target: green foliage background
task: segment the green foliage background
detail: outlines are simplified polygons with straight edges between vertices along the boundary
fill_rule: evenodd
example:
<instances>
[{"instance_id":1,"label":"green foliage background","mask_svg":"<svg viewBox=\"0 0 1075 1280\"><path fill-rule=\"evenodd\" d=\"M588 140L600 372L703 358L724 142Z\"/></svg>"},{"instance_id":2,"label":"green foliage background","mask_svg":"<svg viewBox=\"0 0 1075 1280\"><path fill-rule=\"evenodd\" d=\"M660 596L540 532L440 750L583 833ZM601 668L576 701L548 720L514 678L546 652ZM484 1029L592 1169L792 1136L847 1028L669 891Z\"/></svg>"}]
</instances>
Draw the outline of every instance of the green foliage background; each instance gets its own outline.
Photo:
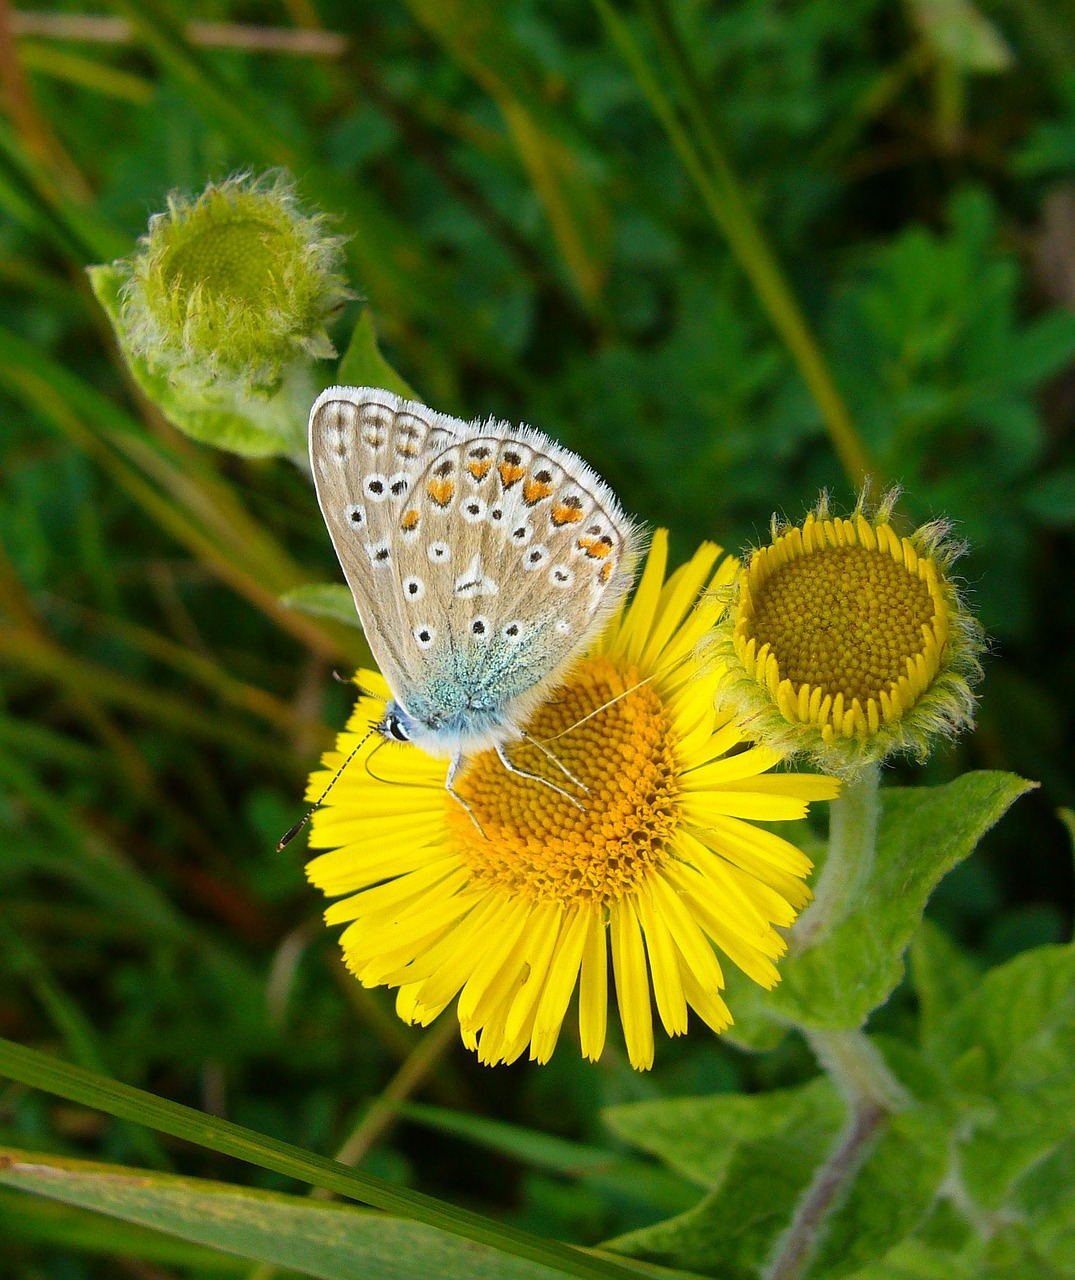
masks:
<instances>
[{"instance_id":1,"label":"green foliage background","mask_svg":"<svg viewBox=\"0 0 1075 1280\"><path fill-rule=\"evenodd\" d=\"M992 643L976 733L896 781L940 784L970 769L1005 770L1043 782L939 885L924 925L898 920L899 949L861 1006L886 1053L929 1106L889 1133L870 1188L918 1207L894 1239L852 1215L825 1248L813 1276L1075 1275L1069 1186L1075 1158L1066 1130L1040 1139L1043 1116L1070 1113L1071 959L1070 841L1056 810L1073 804L1075 463L1075 4L952 0L739 0L600 6L560 0L169 4L113 2L131 28L118 45L23 33L5 65L0 159L0 1035L305 1148L334 1154L365 1114L376 1131L359 1169L547 1236L589 1245L618 1236L652 1261L734 1278L754 1275L768 1243L763 1225L714 1251L706 1214L722 1224L750 1217L750 1179L795 1190L840 1122L837 1102L798 1034L750 1056L702 1031L659 1048L656 1070L638 1077L615 1046L590 1067L565 1038L551 1066L482 1069L447 1036L425 1041L344 974L296 845L272 851L297 814L305 773L349 708L330 673L364 658L359 632L279 605L280 595L339 575L309 484L287 460L222 454L180 437L130 382L83 268L127 253L166 194L241 170L287 165L306 203L338 216L359 301L338 319L337 346L371 317L391 365L436 408L533 422L587 457L648 525L669 524L680 557L709 537L736 551L764 537L772 510L798 519L825 485L847 506L856 494L759 279L746 225L760 226L879 478L904 483L910 523L947 513L972 546L961 572ZM151 1231L161 1206L129 1224L0 1190L0 1276L257 1275L252 1262ZM15 1084L0 1086L0 1144L299 1194L299 1183ZM979 1116L974 1199L994 1220L969 1253L922 1152L941 1160L950 1109ZM192 46L179 25L189 19L343 34L331 56ZM341 1274L411 1249L416 1275L443 1265L379 1218L359 1228L359 1250L306 1274ZM625 54L624 38L675 109L679 144ZM231 1201L221 1219L282 1220L294 1202ZM796 972L781 993L785 1012L810 999L818 974ZM722 1152L719 1171L682 1138L704 1126ZM398 1110L384 1104L401 1062L417 1072ZM552 1274L502 1259L490 1275ZM841 963L878 942L868 923ZM694 155L717 195L708 202L691 172ZM910 979L898 959L913 930ZM689 1230L654 1225L685 1212Z\"/></svg>"}]
</instances>

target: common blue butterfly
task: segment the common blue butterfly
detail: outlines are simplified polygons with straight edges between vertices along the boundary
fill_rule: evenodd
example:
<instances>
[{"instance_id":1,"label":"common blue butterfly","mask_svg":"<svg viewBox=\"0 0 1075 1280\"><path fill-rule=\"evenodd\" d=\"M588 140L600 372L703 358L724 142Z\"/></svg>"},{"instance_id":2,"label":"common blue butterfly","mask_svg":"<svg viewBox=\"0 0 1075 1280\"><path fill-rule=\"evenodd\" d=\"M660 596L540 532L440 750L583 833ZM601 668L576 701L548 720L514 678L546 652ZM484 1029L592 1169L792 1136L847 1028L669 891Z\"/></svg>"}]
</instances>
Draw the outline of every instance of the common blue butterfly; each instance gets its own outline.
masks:
<instances>
[{"instance_id":1,"label":"common blue butterfly","mask_svg":"<svg viewBox=\"0 0 1075 1280\"><path fill-rule=\"evenodd\" d=\"M318 500L372 652L394 695L377 730L387 739L411 742L435 757L449 757L448 790L467 755L494 749L509 772L522 773L507 756L506 745L525 736L526 719L621 602L630 584L641 538L610 489L582 459L533 428L493 420L465 422L379 388L333 386L322 392L312 407L309 430L311 464Z\"/></svg>"}]
</instances>

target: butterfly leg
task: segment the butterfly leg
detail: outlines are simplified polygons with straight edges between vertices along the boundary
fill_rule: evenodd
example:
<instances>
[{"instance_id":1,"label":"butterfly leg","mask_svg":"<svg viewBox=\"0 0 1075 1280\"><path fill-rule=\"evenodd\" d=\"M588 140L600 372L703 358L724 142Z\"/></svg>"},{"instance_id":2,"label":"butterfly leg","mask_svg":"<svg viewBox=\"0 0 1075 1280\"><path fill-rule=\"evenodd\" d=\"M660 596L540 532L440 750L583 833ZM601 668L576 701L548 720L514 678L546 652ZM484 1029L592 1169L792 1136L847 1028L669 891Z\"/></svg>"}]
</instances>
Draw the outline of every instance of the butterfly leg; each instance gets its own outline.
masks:
<instances>
[{"instance_id":1,"label":"butterfly leg","mask_svg":"<svg viewBox=\"0 0 1075 1280\"><path fill-rule=\"evenodd\" d=\"M498 745L495 749L499 759L506 770L511 774L541 783L561 795L581 811L585 811L583 805L573 796L569 792L540 775L521 769L510 760L502 746Z\"/></svg>"},{"instance_id":2,"label":"butterfly leg","mask_svg":"<svg viewBox=\"0 0 1075 1280\"><path fill-rule=\"evenodd\" d=\"M451 757L446 777L445 784L446 789L452 797L467 813L475 825L480 835L485 838L485 834L471 806L454 788L453 783L463 763L464 757L460 751Z\"/></svg>"},{"instance_id":3,"label":"butterfly leg","mask_svg":"<svg viewBox=\"0 0 1075 1280\"><path fill-rule=\"evenodd\" d=\"M523 737L539 750L567 777L569 781L580 789L584 794L589 794L589 788L567 768L561 760L542 742L524 731Z\"/></svg>"}]
</instances>

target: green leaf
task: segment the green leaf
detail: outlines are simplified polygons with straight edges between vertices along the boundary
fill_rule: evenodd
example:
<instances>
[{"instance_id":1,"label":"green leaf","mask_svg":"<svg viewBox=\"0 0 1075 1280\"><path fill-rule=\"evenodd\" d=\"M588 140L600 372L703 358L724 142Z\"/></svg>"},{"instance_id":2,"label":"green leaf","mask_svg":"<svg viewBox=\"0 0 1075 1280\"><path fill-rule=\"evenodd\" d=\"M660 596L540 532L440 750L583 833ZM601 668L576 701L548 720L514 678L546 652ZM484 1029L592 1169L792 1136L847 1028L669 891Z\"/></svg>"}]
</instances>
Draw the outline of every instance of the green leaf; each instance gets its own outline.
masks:
<instances>
[{"instance_id":1,"label":"green leaf","mask_svg":"<svg viewBox=\"0 0 1075 1280\"><path fill-rule=\"evenodd\" d=\"M74 1066L5 1039L0 1039L0 1075L171 1135L377 1207L473 1242L566 1274L592 1279L627 1280L637 1274L621 1263L548 1240L346 1166L293 1145Z\"/></svg>"},{"instance_id":2,"label":"green leaf","mask_svg":"<svg viewBox=\"0 0 1075 1280\"><path fill-rule=\"evenodd\" d=\"M790 1221L798 1202L844 1126L845 1107L830 1081L820 1078L801 1088L760 1095L668 1100L612 1109L606 1116L614 1130L713 1190L691 1212L619 1238L609 1245L658 1264L685 1268L726 1280L754 1280ZM936 1109L920 1107L894 1115L886 1123L848 1193L827 1222L824 1240L808 1274L837 1277L884 1253L909 1234L925 1216L946 1171L949 1139L946 1121Z\"/></svg>"},{"instance_id":3,"label":"green leaf","mask_svg":"<svg viewBox=\"0 0 1075 1280\"><path fill-rule=\"evenodd\" d=\"M368 306L363 306L351 336L350 342L337 370L337 381L343 385L379 387L393 392L407 399L420 400L415 392L387 361L380 350L371 312Z\"/></svg>"},{"instance_id":4,"label":"green leaf","mask_svg":"<svg viewBox=\"0 0 1075 1280\"><path fill-rule=\"evenodd\" d=\"M727 1280L754 1280L773 1243L784 1229L817 1164L840 1131L845 1109L833 1086L822 1077L801 1088L752 1096L730 1095L669 1100L614 1108L604 1114L613 1131L656 1155L712 1191L688 1213L614 1239L607 1246L659 1265L683 1268Z\"/></svg>"},{"instance_id":5,"label":"green leaf","mask_svg":"<svg viewBox=\"0 0 1075 1280\"><path fill-rule=\"evenodd\" d=\"M262 398L244 395L225 384L217 388L195 391L164 369L151 367L144 358L134 353L128 343L122 313L122 291L126 276L121 268L111 264L87 267L92 289L110 322L127 365L139 388L177 429L201 443L246 456L294 455L304 453L309 407L316 395L312 372L303 366L294 370L274 396Z\"/></svg>"},{"instance_id":6,"label":"green leaf","mask_svg":"<svg viewBox=\"0 0 1075 1280\"><path fill-rule=\"evenodd\" d=\"M328 1280L401 1280L412 1275L444 1280L467 1277L471 1280L551 1280L559 1271L465 1241L429 1226L367 1211L221 1183L16 1151L0 1152L0 1183L174 1235L181 1239Z\"/></svg>"},{"instance_id":7,"label":"green leaf","mask_svg":"<svg viewBox=\"0 0 1075 1280\"><path fill-rule=\"evenodd\" d=\"M343 584L308 584L295 588L279 597L279 602L287 608L296 609L314 616L326 617L359 629L361 625L351 590Z\"/></svg>"},{"instance_id":8,"label":"green leaf","mask_svg":"<svg viewBox=\"0 0 1075 1280\"><path fill-rule=\"evenodd\" d=\"M949 1015L953 1007L976 986L982 972L969 955L960 950L942 929L929 919L923 919L916 932L909 953L911 976L919 1002L920 1035L923 1040L936 1034L938 1028Z\"/></svg>"},{"instance_id":9,"label":"green leaf","mask_svg":"<svg viewBox=\"0 0 1075 1280\"><path fill-rule=\"evenodd\" d=\"M981 838L1020 796L1037 785L1009 774L984 771L965 775L948 784L933 788L891 788L882 790L882 811L874 867L850 903L847 916L819 945L788 957L782 964L782 982L773 992L756 997L774 1017L802 1026L836 1030L860 1027L871 1011L884 1003L903 977L905 951L917 927L930 894L942 877L971 853Z\"/></svg>"},{"instance_id":10,"label":"green leaf","mask_svg":"<svg viewBox=\"0 0 1075 1280\"><path fill-rule=\"evenodd\" d=\"M607 1108L601 1115L617 1136L659 1158L706 1190L721 1185L740 1145L761 1142L806 1123L828 1135L836 1134L844 1111L833 1087L820 1077L806 1086L756 1095L722 1094L706 1097L666 1099Z\"/></svg>"},{"instance_id":11,"label":"green leaf","mask_svg":"<svg viewBox=\"0 0 1075 1280\"><path fill-rule=\"evenodd\" d=\"M944 1075L961 1118L960 1162L967 1191L976 1202L990 1209L1000 1205L1014 1179L1075 1133L1075 947L1058 945L1027 952L989 972L981 983L928 1038L923 1049Z\"/></svg>"},{"instance_id":12,"label":"green leaf","mask_svg":"<svg viewBox=\"0 0 1075 1280\"><path fill-rule=\"evenodd\" d=\"M971 1261L917 1240L908 1240L903 1242L884 1257L853 1273L852 1280L982 1280Z\"/></svg>"},{"instance_id":13,"label":"green leaf","mask_svg":"<svg viewBox=\"0 0 1075 1280\"><path fill-rule=\"evenodd\" d=\"M1029 1238L1040 1253L1067 1275L1075 1274L1075 1138L1062 1143L1046 1158L1033 1166L1017 1185L1011 1198L1016 1212L1026 1224Z\"/></svg>"}]
</instances>

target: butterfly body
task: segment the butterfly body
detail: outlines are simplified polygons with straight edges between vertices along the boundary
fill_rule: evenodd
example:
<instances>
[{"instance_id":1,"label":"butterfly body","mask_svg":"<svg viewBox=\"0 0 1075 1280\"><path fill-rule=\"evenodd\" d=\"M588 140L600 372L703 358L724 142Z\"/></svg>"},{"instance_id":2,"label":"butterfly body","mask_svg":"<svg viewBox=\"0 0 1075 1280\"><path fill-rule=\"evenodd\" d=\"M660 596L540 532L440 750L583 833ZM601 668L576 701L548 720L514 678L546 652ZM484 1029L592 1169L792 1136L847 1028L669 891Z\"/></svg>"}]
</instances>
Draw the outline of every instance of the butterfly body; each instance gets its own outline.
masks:
<instances>
[{"instance_id":1,"label":"butterfly body","mask_svg":"<svg viewBox=\"0 0 1075 1280\"><path fill-rule=\"evenodd\" d=\"M491 420L465 422L376 388L330 387L317 398L310 416L311 465L320 506L374 655L394 695L379 728L385 737L414 743L433 756L451 757L453 774L464 757L520 739L527 717L623 599L630 582L640 539L609 488L579 457L534 429Z\"/></svg>"}]
</instances>

